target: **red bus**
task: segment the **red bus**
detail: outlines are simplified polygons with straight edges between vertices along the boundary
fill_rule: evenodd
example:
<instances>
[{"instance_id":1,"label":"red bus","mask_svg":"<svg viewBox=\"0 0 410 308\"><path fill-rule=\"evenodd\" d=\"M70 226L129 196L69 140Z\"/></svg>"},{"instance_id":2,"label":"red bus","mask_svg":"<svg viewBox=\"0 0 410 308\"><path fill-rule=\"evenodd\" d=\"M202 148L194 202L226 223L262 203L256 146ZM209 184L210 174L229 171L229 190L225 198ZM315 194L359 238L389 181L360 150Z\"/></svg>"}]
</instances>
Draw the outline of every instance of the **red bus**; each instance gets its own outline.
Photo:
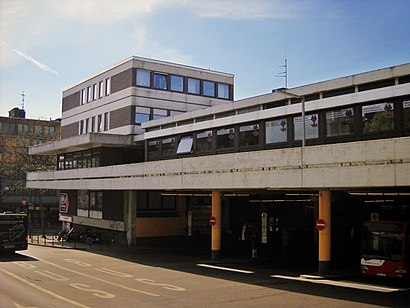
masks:
<instances>
[{"instance_id":1,"label":"red bus","mask_svg":"<svg viewBox=\"0 0 410 308\"><path fill-rule=\"evenodd\" d=\"M28 247L28 221L27 214L23 213L0 213L0 252L13 252L17 250L26 250Z\"/></svg>"},{"instance_id":2,"label":"red bus","mask_svg":"<svg viewBox=\"0 0 410 308\"><path fill-rule=\"evenodd\" d=\"M407 279L410 277L410 222L388 221L373 221L363 223L361 260L361 274L394 278Z\"/></svg>"}]
</instances>

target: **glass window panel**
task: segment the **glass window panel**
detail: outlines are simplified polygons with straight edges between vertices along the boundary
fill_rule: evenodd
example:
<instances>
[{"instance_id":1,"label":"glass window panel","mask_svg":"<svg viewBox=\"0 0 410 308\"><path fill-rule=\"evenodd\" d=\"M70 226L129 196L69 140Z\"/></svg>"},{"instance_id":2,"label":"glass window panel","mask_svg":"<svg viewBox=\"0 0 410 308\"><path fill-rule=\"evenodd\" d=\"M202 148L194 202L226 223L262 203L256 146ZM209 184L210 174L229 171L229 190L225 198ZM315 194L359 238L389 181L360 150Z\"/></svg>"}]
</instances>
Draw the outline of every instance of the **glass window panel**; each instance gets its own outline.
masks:
<instances>
[{"instance_id":1,"label":"glass window panel","mask_svg":"<svg viewBox=\"0 0 410 308\"><path fill-rule=\"evenodd\" d=\"M97 99L98 91L97 84L94 84L93 87L93 100L96 100Z\"/></svg>"},{"instance_id":2,"label":"glass window panel","mask_svg":"<svg viewBox=\"0 0 410 308\"><path fill-rule=\"evenodd\" d=\"M163 90L167 89L167 76L163 74L154 73L154 88L159 89L163 89Z\"/></svg>"},{"instance_id":3,"label":"glass window panel","mask_svg":"<svg viewBox=\"0 0 410 308\"><path fill-rule=\"evenodd\" d=\"M150 75L150 71L139 69L137 69L137 76L136 80L137 86L150 87L151 85Z\"/></svg>"},{"instance_id":4,"label":"glass window panel","mask_svg":"<svg viewBox=\"0 0 410 308\"><path fill-rule=\"evenodd\" d=\"M319 137L319 131L318 114L313 114L311 115L305 115L305 139L315 139ZM293 121L294 127L294 140L302 140L302 117L295 117Z\"/></svg>"},{"instance_id":5,"label":"glass window panel","mask_svg":"<svg viewBox=\"0 0 410 308\"><path fill-rule=\"evenodd\" d=\"M171 91L182 92L184 91L184 80L182 76L171 75L171 80L170 78L171 84Z\"/></svg>"},{"instance_id":6,"label":"glass window panel","mask_svg":"<svg viewBox=\"0 0 410 308\"><path fill-rule=\"evenodd\" d=\"M259 145L259 124L248 124L250 125L240 126L239 130L239 134L240 146L247 147L245 146L250 146Z\"/></svg>"},{"instance_id":7,"label":"glass window panel","mask_svg":"<svg viewBox=\"0 0 410 308\"><path fill-rule=\"evenodd\" d=\"M173 137L169 138L162 139L162 155L165 156L171 156L175 154L176 152L176 139Z\"/></svg>"},{"instance_id":8,"label":"glass window panel","mask_svg":"<svg viewBox=\"0 0 410 308\"><path fill-rule=\"evenodd\" d=\"M193 94L200 94L200 80L198 79L188 78L188 93Z\"/></svg>"},{"instance_id":9,"label":"glass window panel","mask_svg":"<svg viewBox=\"0 0 410 308\"><path fill-rule=\"evenodd\" d=\"M362 106L362 120L363 120L362 124L363 132L366 133L379 132L391 130L394 128L394 113L393 111L394 107L394 103L386 102L388 103L371 104L373 105Z\"/></svg>"},{"instance_id":10,"label":"glass window panel","mask_svg":"<svg viewBox=\"0 0 410 308\"><path fill-rule=\"evenodd\" d=\"M184 136L186 137L182 137L178 145L177 152L177 154L185 154L190 153L192 152L193 138L192 136Z\"/></svg>"},{"instance_id":11,"label":"glass window panel","mask_svg":"<svg viewBox=\"0 0 410 308\"><path fill-rule=\"evenodd\" d=\"M159 159L160 157L160 144L159 140L150 140L152 141L148 141L148 156L150 160Z\"/></svg>"},{"instance_id":12,"label":"glass window panel","mask_svg":"<svg viewBox=\"0 0 410 308\"><path fill-rule=\"evenodd\" d=\"M110 95L111 87L111 83L110 78L107 78L105 81L105 94L106 96Z\"/></svg>"},{"instance_id":13,"label":"glass window panel","mask_svg":"<svg viewBox=\"0 0 410 308\"><path fill-rule=\"evenodd\" d=\"M354 113L353 108L349 108L345 109L339 109L326 112L326 136L329 137L343 136L350 135L354 133Z\"/></svg>"},{"instance_id":14,"label":"glass window panel","mask_svg":"<svg viewBox=\"0 0 410 308\"><path fill-rule=\"evenodd\" d=\"M410 128L410 100L405 100L407 101L403 101L403 105L404 121L404 126L407 130L408 129Z\"/></svg>"},{"instance_id":15,"label":"glass window panel","mask_svg":"<svg viewBox=\"0 0 410 308\"><path fill-rule=\"evenodd\" d=\"M217 149L233 148L234 146L235 133L235 129L232 127L230 128L225 128L217 130L217 140L216 138L217 145Z\"/></svg>"},{"instance_id":16,"label":"glass window panel","mask_svg":"<svg viewBox=\"0 0 410 308\"><path fill-rule=\"evenodd\" d=\"M101 81L99 83L99 98L102 98L104 95L104 83L105 82Z\"/></svg>"},{"instance_id":17,"label":"glass window panel","mask_svg":"<svg viewBox=\"0 0 410 308\"><path fill-rule=\"evenodd\" d=\"M203 84L203 95L205 96L214 97L215 95L215 83L210 81L204 81Z\"/></svg>"},{"instance_id":18,"label":"glass window panel","mask_svg":"<svg viewBox=\"0 0 410 308\"><path fill-rule=\"evenodd\" d=\"M287 135L288 131L287 126L287 120L285 119L276 119L278 120L266 121L265 126L265 132L266 144L271 144L288 142L286 141L288 140Z\"/></svg>"},{"instance_id":19,"label":"glass window panel","mask_svg":"<svg viewBox=\"0 0 410 308\"><path fill-rule=\"evenodd\" d=\"M81 104L85 104L87 100L87 96L86 89L82 89L81 94Z\"/></svg>"},{"instance_id":20,"label":"glass window panel","mask_svg":"<svg viewBox=\"0 0 410 308\"><path fill-rule=\"evenodd\" d=\"M148 121L150 120L150 116L149 114L137 113L135 115L135 122L137 125Z\"/></svg>"},{"instance_id":21,"label":"glass window panel","mask_svg":"<svg viewBox=\"0 0 410 308\"><path fill-rule=\"evenodd\" d=\"M87 102L91 102L92 98L92 89L90 85L87 89Z\"/></svg>"},{"instance_id":22,"label":"glass window panel","mask_svg":"<svg viewBox=\"0 0 410 308\"><path fill-rule=\"evenodd\" d=\"M101 191L97 192L96 197L96 207L97 209L101 209L102 211L103 205L103 193L104 192Z\"/></svg>"},{"instance_id":23,"label":"glass window panel","mask_svg":"<svg viewBox=\"0 0 410 308\"><path fill-rule=\"evenodd\" d=\"M218 83L218 98L229 99L229 85L225 84L222 84Z\"/></svg>"},{"instance_id":24,"label":"glass window panel","mask_svg":"<svg viewBox=\"0 0 410 308\"><path fill-rule=\"evenodd\" d=\"M107 131L109 128L109 113L107 112L105 113L104 114L104 131Z\"/></svg>"},{"instance_id":25,"label":"glass window panel","mask_svg":"<svg viewBox=\"0 0 410 308\"><path fill-rule=\"evenodd\" d=\"M198 153L201 152L207 152L212 150L213 144L212 146L213 137L213 133L210 129L209 131L206 131L199 133L196 134L196 150Z\"/></svg>"}]
</instances>

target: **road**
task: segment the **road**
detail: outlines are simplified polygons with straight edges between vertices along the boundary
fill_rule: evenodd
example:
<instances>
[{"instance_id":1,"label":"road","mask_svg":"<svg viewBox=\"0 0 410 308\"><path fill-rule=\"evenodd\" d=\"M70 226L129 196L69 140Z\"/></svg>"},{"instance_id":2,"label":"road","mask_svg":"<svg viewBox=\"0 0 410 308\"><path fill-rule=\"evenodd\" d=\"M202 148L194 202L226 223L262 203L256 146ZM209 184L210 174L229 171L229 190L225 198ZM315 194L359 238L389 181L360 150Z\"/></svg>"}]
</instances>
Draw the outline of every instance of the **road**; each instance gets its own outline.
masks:
<instances>
[{"instance_id":1,"label":"road","mask_svg":"<svg viewBox=\"0 0 410 308\"><path fill-rule=\"evenodd\" d=\"M122 258L82 250L54 248L30 245L29 250L17 253L11 256L1 256L0 271L0 307L131 307L252 307L288 306L293 307L311 306L322 307L344 307L348 306L363 307L388 306L406 307L410 301L409 290L396 290L392 287L379 289L355 288L352 283L346 285L323 281L321 283L306 281L297 276L287 276L278 269L262 270L248 266L245 270L238 267L216 266L198 262L186 256L167 256L163 253L139 253Z\"/></svg>"}]
</instances>

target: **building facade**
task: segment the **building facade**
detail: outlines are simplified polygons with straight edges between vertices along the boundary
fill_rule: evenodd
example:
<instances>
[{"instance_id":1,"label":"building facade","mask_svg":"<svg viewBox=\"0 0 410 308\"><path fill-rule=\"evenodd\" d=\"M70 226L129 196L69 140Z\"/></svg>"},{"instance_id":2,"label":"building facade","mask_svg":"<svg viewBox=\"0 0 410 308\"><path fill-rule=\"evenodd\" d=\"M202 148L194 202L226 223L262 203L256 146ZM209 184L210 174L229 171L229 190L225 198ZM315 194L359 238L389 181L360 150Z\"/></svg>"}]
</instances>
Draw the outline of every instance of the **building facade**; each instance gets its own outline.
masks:
<instances>
[{"instance_id":1,"label":"building facade","mask_svg":"<svg viewBox=\"0 0 410 308\"><path fill-rule=\"evenodd\" d=\"M0 212L6 211L17 212L29 210L32 227L41 227L41 212L43 212L43 222L47 225L58 223L58 205L57 192L54 190L35 190L26 188L26 180L27 172L53 170L55 167L55 156L28 156L28 147L53 140L59 139L60 124L60 120L45 120L25 119L25 109L14 108L9 113L9 117L0 117L0 163L1 167L0 176L1 193Z\"/></svg>"},{"instance_id":2,"label":"building facade","mask_svg":"<svg viewBox=\"0 0 410 308\"><path fill-rule=\"evenodd\" d=\"M246 254L252 247L266 254L319 259L327 269L332 254L335 258L356 260L360 252L354 232L375 212L383 219L409 219L410 191L410 64L406 64L270 93L237 101L233 100L233 75L143 59L133 58L65 91L63 97L62 140L36 146L29 151L33 154L58 154L57 171L28 174L28 188L55 187L70 196L70 207L66 215L72 224L104 229L131 245L144 238L175 237L194 239L211 246L213 256L217 257L220 252ZM100 93L98 85L111 75L109 96L101 98L101 107L93 92ZM326 222L325 231L317 233L315 221L323 217ZM173 84L173 75L179 76L179 82Z\"/></svg>"}]
</instances>

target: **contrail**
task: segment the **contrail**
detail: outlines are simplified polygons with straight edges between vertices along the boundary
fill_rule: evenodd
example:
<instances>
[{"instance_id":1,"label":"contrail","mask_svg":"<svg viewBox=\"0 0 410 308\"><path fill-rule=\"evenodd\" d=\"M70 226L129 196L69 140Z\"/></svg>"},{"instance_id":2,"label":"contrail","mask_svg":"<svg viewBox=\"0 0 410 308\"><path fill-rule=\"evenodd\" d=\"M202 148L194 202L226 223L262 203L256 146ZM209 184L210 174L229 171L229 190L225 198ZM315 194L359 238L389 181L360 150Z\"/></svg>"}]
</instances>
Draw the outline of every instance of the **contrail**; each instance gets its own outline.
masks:
<instances>
[{"instance_id":1,"label":"contrail","mask_svg":"<svg viewBox=\"0 0 410 308\"><path fill-rule=\"evenodd\" d=\"M29 55L23 52L12 47L8 44L2 40L0 40L0 42L8 47L14 52L18 55L37 66L39 68L47 72L54 74L54 75L59 76L59 73L47 65L38 61Z\"/></svg>"}]
</instances>

